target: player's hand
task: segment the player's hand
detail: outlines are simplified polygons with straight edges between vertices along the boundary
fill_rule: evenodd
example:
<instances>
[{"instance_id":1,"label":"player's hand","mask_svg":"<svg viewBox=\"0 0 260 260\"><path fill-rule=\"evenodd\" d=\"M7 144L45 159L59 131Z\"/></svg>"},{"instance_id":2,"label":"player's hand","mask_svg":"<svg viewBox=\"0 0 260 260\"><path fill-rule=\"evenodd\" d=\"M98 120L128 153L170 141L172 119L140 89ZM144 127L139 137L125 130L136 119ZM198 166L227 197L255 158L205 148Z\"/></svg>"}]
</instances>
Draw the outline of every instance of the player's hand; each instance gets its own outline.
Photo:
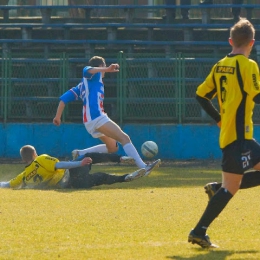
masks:
<instances>
[{"instance_id":1,"label":"player's hand","mask_svg":"<svg viewBox=\"0 0 260 260\"><path fill-rule=\"evenodd\" d=\"M53 124L57 126L60 126L61 122L61 119L56 117L53 119Z\"/></svg>"},{"instance_id":2,"label":"player's hand","mask_svg":"<svg viewBox=\"0 0 260 260\"><path fill-rule=\"evenodd\" d=\"M221 122L220 120L217 124L218 127L221 128Z\"/></svg>"},{"instance_id":3,"label":"player's hand","mask_svg":"<svg viewBox=\"0 0 260 260\"><path fill-rule=\"evenodd\" d=\"M119 70L119 64L112 64L108 67L107 68L106 72L118 72Z\"/></svg>"},{"instance_id":4,"label":"player's hand","mask_svg":"<svg viewBox=\"0 0 260 260\"><path fill-rule=\"evenodd\" d=\"M81 166L87 165L92 163L92 159L89 157L85 157L81 162Z\"/></svg>"}]
</instances>

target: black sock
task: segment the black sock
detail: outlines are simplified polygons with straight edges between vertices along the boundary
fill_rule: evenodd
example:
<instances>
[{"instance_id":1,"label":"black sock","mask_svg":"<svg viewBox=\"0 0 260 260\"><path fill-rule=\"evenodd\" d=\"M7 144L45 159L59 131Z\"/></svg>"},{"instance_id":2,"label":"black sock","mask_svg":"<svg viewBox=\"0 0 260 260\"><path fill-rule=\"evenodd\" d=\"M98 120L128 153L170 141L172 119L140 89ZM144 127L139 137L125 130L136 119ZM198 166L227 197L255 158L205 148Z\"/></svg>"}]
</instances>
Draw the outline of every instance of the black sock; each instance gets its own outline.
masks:
<instances>
[{"instance_id":1,"label":"black sock","mask_svg":"<svg viewBox=\"0 0 260 260\"><path fill-rule=\"evenodd\" d=\"M221 188L222 184L223 183L217 183L215 186L215 187L217 191Z\"/></svg>"},{"instance_id":2,"label":"black sock","mask_svg":"<svg viewBox=\"0 0 260 260\"><path fill-rule=\"evenodd\" d=\"M206 231L208 227L213 221L221 212L225 207L233 196L230 192L223 188L220 188L219 190L212 198L209 202L201 218L198 223L194 229L194 233L202 236L206 234Z\"/></svg>"},{"instance_id":3,"label":"black sock","mask_svg":"<svg viewBox=\"0 0 260 260\"><path fill-rule=\"evenodd\" d=\"M252 170L253 171L249 171L244 174L241 181L240 189L245 189L255 187L260 185L260 171ZM215 186L216 190L220 189L222 184L223 183L217 183Z\"/></svg>"},{"instance_id":4,"label":"black sock","mask_svg":"<svg viewBox=\"0 0 260 260\"><path fill-rule=\"evenodd\" d=\"M241 181L240 189L245 189L253 187L258 186L260 185L260 171L256 171L255 170L247 172L243 175L243 177Z\"/></svg>"},{"instance_id":5,"label":"black sock","mask_svg":"<svg viewBox=\"0 0 260 260\"><path fill-rule=\"evenodd\" d=\"M95 173L91 174L92 178L92 180L93 186L97 186L105 184L110 185L115 183L124 182L125 182L125 177L126 175L121 176L117 175L114 175L101 172L97 172L99 173Z\"/></svg>"}]
</instances>

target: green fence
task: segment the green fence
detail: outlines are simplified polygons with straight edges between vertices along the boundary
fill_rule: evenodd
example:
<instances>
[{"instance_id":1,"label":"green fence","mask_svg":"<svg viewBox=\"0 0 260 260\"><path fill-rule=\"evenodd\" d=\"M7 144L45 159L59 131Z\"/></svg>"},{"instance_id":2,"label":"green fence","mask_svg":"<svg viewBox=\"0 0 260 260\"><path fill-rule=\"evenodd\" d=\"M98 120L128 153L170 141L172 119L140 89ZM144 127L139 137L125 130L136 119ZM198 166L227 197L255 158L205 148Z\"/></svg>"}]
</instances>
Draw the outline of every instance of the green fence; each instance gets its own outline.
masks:
<instances>
[{"instance_id":1,"label":"green fence","mask_svg":"<svg viewBox=\"0 0 260 260\"><path fill-rule=\"evenodd\" d=\"M117 61L120 65L120 73L107 73L104 80L105 88L105 110L111 118L120 124L128 122L175 123L181 124L213 122L201 109L194 97L197 86L202 82L217 59L213 58L188 58L179 53L171 57L166 57L161 54L126 54L120 51L116 58L106 58L107 65ZM17 58L11 57L1 58L1 69L2 75L0 89L1 96L0 117L1 122L51 122L55 114L59 100L59 96L64 92L77 84L82 79L82 70L86 65L88 59L82 58L68 57L65 53L60 56L46 59L37 57L25 58ZM81 100L68 105L63 116L63 122L82 122L82 105ZM254 115L257 121L260 112L258 106Z\"/></svg>"}]
</instances>

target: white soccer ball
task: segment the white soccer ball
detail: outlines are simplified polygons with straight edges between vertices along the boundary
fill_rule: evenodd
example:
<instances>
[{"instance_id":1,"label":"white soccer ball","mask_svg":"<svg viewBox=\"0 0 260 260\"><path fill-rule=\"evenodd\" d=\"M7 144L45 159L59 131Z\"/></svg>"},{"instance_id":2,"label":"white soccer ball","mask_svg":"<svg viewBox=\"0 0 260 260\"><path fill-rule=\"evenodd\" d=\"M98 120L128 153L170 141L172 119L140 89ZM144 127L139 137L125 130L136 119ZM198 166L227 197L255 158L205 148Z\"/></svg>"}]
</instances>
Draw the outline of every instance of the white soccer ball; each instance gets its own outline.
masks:
<instances>
[{"instance_id":1,"label":"white soccer ball","mask_svg":"<svg viewBox=\"0 0 260 260\"><path fill-rule=\"evenodd\" d=\"M152 158L157 155L158 151L158 147L156 143L152 141L147 141L143 143L141 147L141 151L144 156L148 158Z\"/></svg>"}]
</instances>

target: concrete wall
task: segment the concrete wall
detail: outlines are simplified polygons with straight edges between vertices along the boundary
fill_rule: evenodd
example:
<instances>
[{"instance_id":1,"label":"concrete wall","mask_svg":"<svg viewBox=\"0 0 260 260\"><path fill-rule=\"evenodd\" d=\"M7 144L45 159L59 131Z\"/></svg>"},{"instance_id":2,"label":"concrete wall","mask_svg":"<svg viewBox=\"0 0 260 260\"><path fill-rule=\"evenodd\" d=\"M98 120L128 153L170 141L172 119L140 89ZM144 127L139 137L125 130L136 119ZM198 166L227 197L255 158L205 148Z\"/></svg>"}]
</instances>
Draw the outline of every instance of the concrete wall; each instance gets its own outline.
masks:
<instances>
[{"instance_id":1,"label":"concrete wall","mask_svg":"<svg viewBox=\"0 0 260 260\"><path fill-rule=\"evenodd\" d=\"M123 129L131 138L139 153L141 145L144 141L151 140L155 141L158 145L159 149L158 158L165 159L221 159L221 152L218 145L218 136L219 130L217 126L212 125L155 125L131 124L123 126ZM19 158L19 148L26 144L30 144L36 147L38 154L46 153L56 157L63 157L70 156L73 149L77 148L81 149L95 145L100 143L98 139L92 138L86 131L83 124L64 124L59 127L57 127L52 124L26 124L11 123L7 124L0 124L0 157L11 158ZM122 146L118 152L124 154Z\"/></svg>"}]
</instances>

